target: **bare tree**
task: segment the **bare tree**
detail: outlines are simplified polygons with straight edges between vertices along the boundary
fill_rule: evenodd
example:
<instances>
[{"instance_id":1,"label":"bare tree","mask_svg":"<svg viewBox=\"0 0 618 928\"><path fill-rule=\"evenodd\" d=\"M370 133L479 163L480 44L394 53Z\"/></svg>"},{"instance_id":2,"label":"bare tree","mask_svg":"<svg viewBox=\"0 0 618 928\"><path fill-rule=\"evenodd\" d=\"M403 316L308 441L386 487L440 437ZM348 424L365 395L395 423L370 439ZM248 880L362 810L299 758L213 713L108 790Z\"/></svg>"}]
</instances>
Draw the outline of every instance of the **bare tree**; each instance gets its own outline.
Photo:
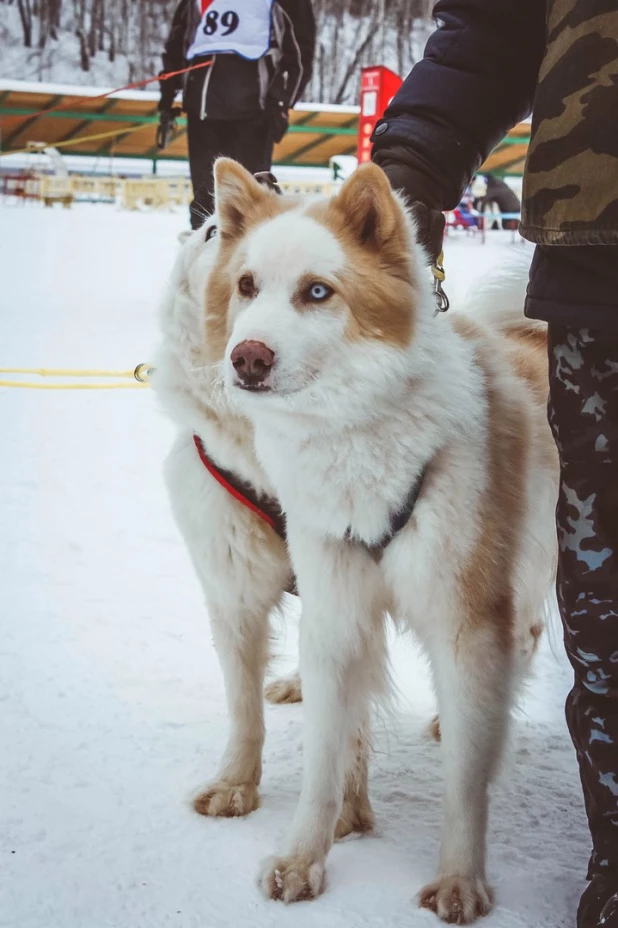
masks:
<instances>
[{"instance_id":1,"label":"bare tree","mask_svg":"<svg viewBox=\"0 0 618 928\"><path fill-rule=\"evenodd\" d=\"M31 0L0 0L0 4L17 2L22 26L24 45L30 49L35 41L37 45L29 59L41 80L48 78L54 54L50 42L58 38L60 31L75 35L74 54L75 68L89 73L97 53L124 70L119 79L131 82L154 74L159 70L161 52L178 0ZM434 0L313 0L318 39L312 81L306 92L307 97L319 102L349 103L358 100L360 74L363 66L384 64L404 76L422 52L428 18Z\"/></svg>"},{"instance_id":2,"label":"bare tree","mask_svg":"<svg viewBox=\"0 0 618 928\"><path fill-rule=\"evenodd\" d=\"M337 103L341 103L345 100L348 87L351 80L357 74L360 63L363 59L367 51L373 43L378 22L377 16L372 16L367 24L365 38L359 43L355 43L355 50L352 55L346 68L338 88L335 93L333 102Z\"/></svg>"},{"instance_id":3,"label":"bare tree","mask_svg":"<svg viewBox=\"0 0 618 928\"><path fill-rule=\"evenodd\" d=\"M18 7L23 31L24 41L24 46L28 48L32 47L33 21L33 14L30 0L18 0Z\"/></svg>"},{"instance_id":4,"label":"bare tree","mask_svg":"<svg viewBox=\"0 0 618 928\"><path fill-rule=\"evenodd\" d=\"M422 51L433 0L315 0L314 7L318 29L318 42L313 78L307 93L310 98L320 102L356 102L359 92L360 72L363 66L382 64L403 75L407 73Z\"/></svg>"}]
</instances>

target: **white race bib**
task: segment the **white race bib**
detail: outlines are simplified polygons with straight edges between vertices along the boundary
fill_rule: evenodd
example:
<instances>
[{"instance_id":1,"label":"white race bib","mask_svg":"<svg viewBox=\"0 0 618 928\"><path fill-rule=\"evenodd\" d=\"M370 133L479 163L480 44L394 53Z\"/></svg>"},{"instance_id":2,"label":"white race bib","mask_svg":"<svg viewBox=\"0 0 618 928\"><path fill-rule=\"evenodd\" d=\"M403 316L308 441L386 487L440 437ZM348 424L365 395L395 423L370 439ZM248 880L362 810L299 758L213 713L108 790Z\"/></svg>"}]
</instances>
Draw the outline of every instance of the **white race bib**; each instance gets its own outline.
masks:
<instances>
[{"instance_id":1,"label":"white race bib","mask_svg":"<svg viewBox=\"0 0 618 928\"><path fill-rule=\"evenodd\" d=\"M196 0L201 19L193 42L186 55L189 60L198 56L228 53L234 53L251 60L261 59L270 49L271 19L273 0Z\"/></svg>"}]
</instances>

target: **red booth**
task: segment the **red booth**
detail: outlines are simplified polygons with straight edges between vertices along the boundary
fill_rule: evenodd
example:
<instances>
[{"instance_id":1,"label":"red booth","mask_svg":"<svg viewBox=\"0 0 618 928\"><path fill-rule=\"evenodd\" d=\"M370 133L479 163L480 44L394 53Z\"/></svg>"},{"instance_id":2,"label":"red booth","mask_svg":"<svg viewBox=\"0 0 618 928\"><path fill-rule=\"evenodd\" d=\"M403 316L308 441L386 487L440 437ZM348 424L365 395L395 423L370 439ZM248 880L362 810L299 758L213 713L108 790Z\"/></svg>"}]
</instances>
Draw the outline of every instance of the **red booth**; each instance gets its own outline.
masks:
<instances>
[{"instance_id":1,"label":"red booth","mask_svg":"<svg viewBox=\"0 0 618 928\"><path fill-rule=\"evenodd\" d=\"M381 117L392 99L403 82L399 76L384 66L366 67L362 70L358 146L357 156L359 164L370 161L371 154L371 145L370 138L376 123Z\"/></svg>"}]
</instances>

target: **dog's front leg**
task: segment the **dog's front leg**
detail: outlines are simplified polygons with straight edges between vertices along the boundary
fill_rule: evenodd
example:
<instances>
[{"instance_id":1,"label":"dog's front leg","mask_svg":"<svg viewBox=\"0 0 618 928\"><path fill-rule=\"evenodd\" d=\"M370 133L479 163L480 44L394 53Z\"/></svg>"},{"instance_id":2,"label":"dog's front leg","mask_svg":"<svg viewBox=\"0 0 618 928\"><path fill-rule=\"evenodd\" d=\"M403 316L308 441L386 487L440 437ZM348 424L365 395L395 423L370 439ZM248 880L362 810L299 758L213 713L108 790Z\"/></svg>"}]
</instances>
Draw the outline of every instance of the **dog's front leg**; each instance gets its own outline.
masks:
<instances>
[{"instance_id":1,"label":"dog's front leg","mask_svg":"<svg viewBox=\"0 0 618 928\"><path fill-rule=\"evenodd\" d=\"M283 545L266 526L262 529L256 516L238 503L213 479L196 454L193 435L183 435L175 444L166 463L166 480L175 517L186 543L202 587L210 619L214 643L223 672L229 713L230 730L226 749L215 776L193 801L196 811L206 816L244 816L258 807L264 733L263 684L269 649L269 614L280 602L290 570L287 554Z\"/></svg>"},{"instance_id":2,"label":"dog's front leg","mask_svg":"<svg viewBox=\"0 0 618 928\"><path fill-rule=\"evenodd\" d=\"M346 794L346 815L370 827L372 816L363 781L366 775L363 739L371 694L383 687L385 669L383 615L379 571L364 550L344 542L327 542L297 530L290 533L290 545L303 605L301 629L301 672L304 712L304 772L301 796L284 853L265 862L260 875L260 885L268 897L290 902L313 897L322 891L326 856L333 842ZM350 814L350 801L359 803L358 815ZM354 788L354 769L359 773L359 789ZM353 830L344 823L338 834Z\"/></svg>"},{"instance_id":3,"label":"dog's front leg","mask_svg":"<svg viewBox=\"0 0 618 928\"><path fill-rule=\"evenodd\" d=\"M223 671L229 712L230 728L227 746L215 778L194 800L194 808L202 815L232 817L246 815L260 805L258 788L261 776L264 735L263 700L262 687L268 655L268 609L245 610L239 604L235 609L226 610L210 606L210 615L213 637Z\"/></svg>"}]
</instances>

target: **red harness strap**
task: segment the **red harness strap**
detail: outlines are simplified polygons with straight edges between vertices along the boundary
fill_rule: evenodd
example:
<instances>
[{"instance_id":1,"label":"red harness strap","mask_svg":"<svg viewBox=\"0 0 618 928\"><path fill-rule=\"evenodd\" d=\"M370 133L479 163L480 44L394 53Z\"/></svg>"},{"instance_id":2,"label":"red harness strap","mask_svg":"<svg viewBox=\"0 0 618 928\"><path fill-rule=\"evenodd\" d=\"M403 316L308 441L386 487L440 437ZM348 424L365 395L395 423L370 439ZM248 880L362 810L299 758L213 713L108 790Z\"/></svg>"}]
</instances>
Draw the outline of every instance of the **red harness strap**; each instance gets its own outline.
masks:
<instances>
[{"instance_id":1,"label":"red harness strap","mask_svg":"<svg viewBox=\"0 0 618 928\"><path fill-rule=\"evenodd\" d=\"M277 500L263 495L258 495L254 487L247 482L240 480L234 473L217 467L207 454L202 441L199 436L194 434L194 443L202 463L211 475L231 496L258 516L286 543L286 520ZM294 576L292 574L285 589L287 593L298 595Z\"/></svg>"},{"instance_id":2,"label":"red harness strap","mask_svg":"<svg viewBox=\"0 0 618 928\"><path fill-rule=\"evenodd\" d=\"M239 502L245 506L261 518L285 541L285 521L277 501L266 498L260 498L252 486L241 480L232 473L217 467L207 454L202 441L198 435L193 435L194 442L200 458L203 464L216 481Z\"/></svg>"}]
</instances>

